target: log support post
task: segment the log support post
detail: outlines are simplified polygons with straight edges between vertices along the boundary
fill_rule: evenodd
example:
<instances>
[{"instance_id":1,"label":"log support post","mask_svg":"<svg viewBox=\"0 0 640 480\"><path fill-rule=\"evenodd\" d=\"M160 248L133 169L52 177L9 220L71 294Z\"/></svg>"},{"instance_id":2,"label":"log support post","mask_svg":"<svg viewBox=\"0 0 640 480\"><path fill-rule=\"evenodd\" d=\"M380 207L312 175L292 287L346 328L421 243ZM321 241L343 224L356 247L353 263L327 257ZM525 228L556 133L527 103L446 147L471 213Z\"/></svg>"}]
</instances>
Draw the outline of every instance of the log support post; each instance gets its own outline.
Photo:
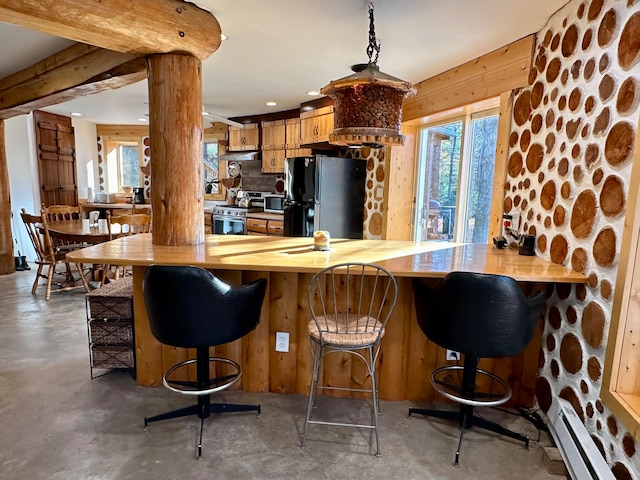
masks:
<instances>
[{"instance_id":1,"label":"log support post","mask_svg":"<svg viewBox=\"0 0 640 480\"><path fill-rule=\"evenodd\" d=\"M9 184L8 165L6 156L4 120L0 120L0 204L2 207L0 209L0 274L9 274L15 272L15 265L13 249L13 240L11 216L11 206Z\"/></svg>"},{"instance_id":2,"label":"log support post","mask_svg":"<svg viewBox=\"0 0 640 480\"><path fill-rule=\"evenodd\" d=\"M151 172L152 178L151 193L153 217L152 244L178 246L204 243L203 133L201 60L188 54L167 53L147 56L149 95L149 127L151 154Z\"/></svg>"}]
</instances>

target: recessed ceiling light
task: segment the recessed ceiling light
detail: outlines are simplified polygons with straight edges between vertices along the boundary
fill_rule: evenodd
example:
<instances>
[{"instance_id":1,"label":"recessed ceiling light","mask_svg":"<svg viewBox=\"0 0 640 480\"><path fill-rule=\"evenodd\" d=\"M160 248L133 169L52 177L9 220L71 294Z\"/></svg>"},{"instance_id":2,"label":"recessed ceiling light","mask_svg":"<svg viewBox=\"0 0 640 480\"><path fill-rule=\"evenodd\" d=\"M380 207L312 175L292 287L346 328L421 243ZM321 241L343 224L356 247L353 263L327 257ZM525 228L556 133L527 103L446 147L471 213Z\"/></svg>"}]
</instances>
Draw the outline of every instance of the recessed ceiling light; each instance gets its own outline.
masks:
<instances>
[{"instance_id":1,"label":"recessed ceiling light","mask_svg":"<svg viewBox=\"0 0 640 480\"><path fill-rule=\"evenodd\" d=\"M269 101L265 103L267 104L265 105L270 106L277 106L277 103L273 101Z\"/></svg>"},{"instance_id":2,"label":"recessed ceiling light","mask_svg":"<svg viewBox=\"0 0 640 480\"><path fill-rule=\"evenodd\" d=\"M311 91L307 91L306 94L310 96L315 96L319 95L319 92L317 91L313 91L313 90Z\"/></svg>"},{"instance_id":3,"label":"recessed ceiling light","mask_svg":"<svg viewBox=\"0 0 640 480\"><path fill-rule=\"evenodd\" d=\"M226 34L222 33L221 36L221 41L225 41L229 38Z\"/></svg>"},{"instance_id":4,"label":"recessed ceiling light","mask_svg":"<svg viewBox=\"0 0 640 480\"><path fill-rule=\"evenodd\" d=\"M149 120L146 118L138 118L138 121L141 122L146 122Z\"/></svg>"},{"instance_id":5,"label":"recessed ceiling light","mask_svg":"<svg viewBox=\"0 0 640 480\"><path fill-rule=\"evenodd\" d=\"M82 116L82 114L78 112L71 112L70 115L74 117L78 117Z\"/></svg>"}]
</instances>

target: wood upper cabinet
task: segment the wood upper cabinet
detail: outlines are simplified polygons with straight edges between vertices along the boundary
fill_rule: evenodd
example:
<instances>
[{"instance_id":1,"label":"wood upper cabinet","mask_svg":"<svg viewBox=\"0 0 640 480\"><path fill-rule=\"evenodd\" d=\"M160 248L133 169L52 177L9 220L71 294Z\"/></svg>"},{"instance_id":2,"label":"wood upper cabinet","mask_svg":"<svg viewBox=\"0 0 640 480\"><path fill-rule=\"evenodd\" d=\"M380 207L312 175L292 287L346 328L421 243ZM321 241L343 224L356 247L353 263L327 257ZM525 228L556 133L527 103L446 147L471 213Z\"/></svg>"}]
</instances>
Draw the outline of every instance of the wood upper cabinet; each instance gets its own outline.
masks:
<instances>
[{"instance_id":1,"label":"wood upper cabinet","mask_svg":"<svg viewBox=\"0 0 640 480\"><path fill-rule=\"evenodd\" d=\"M228 151L240 151L259 150L259 125L256 123L251 123L249 124L245 124L243 128L231 126L229 128L229 142Z\"/></svg>"},{"instance_id":2,"label":"wood upper cabinet","mask_svg":"<svg viewBox=\"0 0 640 480\"><path fill-rule=\"evenodd\" d=\"M262 173L284 173L285 155L285 149L280 149L278 150L262 150Z\"/></svg>"},{"instance_id":3,"label":"wood upper cabinet","mask_svg":"<svg viewBox=\"0 0 640 480\"><path fill-rule=\"evenodd\" d=\"M302 156L311 155L312 150L308 148L300 148L301 139L300 138L300 127L301 121L299 117L298 118L294 118L286 120L286 151L285 156L286 158Z\"/></svg>"},{"instance_id":4,"label":"wood upper cabinet","mask_svg":"<svg viewBox=\"0 0 640 480\"><path fill-rule=\"evenodd\" d=\"M284 173L286 133L286 120L277 120L275 121L266 121L262 122L262 173Z\"/></svg>"},{"instance_id":5,"label":"wood upper cabinet","mask_svg":"<svg viewBox=\"0 0 640 480\"><path fill-rule=\"evenodd\" d=\"M296 149L300 148L300 117L296 118L286 119L286 133L285 138L286 142L285 147L287 149Z\"/></svg>"},{"instance_id":6,"label":"wood upper cabinet","mask_svg":"<svg viewBox=\"0 0 640 480\"><path fill-rule=\"evenodd\" d=\"M308 156L312 155L312 149L310 148L300 148L296 149L287 149L285 152L285 158Z\"/></svg>"},{"instance_id":7,"label":"wood upper cabinet","mask_svg":"<svg viewBox=\"0 0 640 480\"><path fill-rule=\"evenodd\" d=\"M280 150L285 148L285 139L286 131L285 120L278 120L276 121L266 121L262 122L262 150Z\"/></svg>"},{"instance_id":8,"label":"wood upper cabinet","mask_svg":"<svg viewBox=\"0 0 640 480\"><path fill-rule=\"evenodd\" d=\"M328 142L329 138L329 134L333 132L334 128L334 106L328 106L317 109L301 113L300 136L301 136L300 143L303 145L324 142Z\"/></svg>"}]
</instances>

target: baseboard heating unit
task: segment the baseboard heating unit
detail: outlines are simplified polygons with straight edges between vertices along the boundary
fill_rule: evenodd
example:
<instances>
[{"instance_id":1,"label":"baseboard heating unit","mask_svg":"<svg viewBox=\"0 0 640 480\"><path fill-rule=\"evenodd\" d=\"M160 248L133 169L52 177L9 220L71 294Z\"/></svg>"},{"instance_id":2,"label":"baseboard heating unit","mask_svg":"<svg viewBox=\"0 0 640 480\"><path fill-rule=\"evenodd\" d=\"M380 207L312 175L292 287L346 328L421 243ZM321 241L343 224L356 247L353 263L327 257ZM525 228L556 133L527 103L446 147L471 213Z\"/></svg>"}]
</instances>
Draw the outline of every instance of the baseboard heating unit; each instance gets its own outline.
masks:
<instances>
[{"instance_id":1,"label":"baseboard heating unit","mask_svg":"<svg viewBox=\"0 0 640 480\"><path fill-rule=\"evenodd\" d=\"M570 403L562 398L554 398L547 414L550 422L550 430L571 477L574 480L616 480L605 460Z\"/></svg>"}]
</instances>

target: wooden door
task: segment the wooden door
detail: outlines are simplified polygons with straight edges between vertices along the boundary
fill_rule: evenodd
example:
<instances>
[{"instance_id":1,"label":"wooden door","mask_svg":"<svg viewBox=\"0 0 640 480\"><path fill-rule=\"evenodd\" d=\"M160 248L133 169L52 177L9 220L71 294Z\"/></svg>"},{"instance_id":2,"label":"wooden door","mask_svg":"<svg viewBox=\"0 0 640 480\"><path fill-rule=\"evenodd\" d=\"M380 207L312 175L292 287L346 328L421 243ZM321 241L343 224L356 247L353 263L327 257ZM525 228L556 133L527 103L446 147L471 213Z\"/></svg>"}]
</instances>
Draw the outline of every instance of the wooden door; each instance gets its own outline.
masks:
<instances>
[{"instance_id":1,"label":"wooden door","mask_svg":"<svg viewBox=\"0 0 640 480\"><path fill-rule=\"evenodd\" d=\"M46 205L63 204L76 206L78 202L74 130L70 118L41 111L34 111L34 117L36 128L36 147L38 158L38 165L41 202Z\"/></svg>"}]
</instances>

